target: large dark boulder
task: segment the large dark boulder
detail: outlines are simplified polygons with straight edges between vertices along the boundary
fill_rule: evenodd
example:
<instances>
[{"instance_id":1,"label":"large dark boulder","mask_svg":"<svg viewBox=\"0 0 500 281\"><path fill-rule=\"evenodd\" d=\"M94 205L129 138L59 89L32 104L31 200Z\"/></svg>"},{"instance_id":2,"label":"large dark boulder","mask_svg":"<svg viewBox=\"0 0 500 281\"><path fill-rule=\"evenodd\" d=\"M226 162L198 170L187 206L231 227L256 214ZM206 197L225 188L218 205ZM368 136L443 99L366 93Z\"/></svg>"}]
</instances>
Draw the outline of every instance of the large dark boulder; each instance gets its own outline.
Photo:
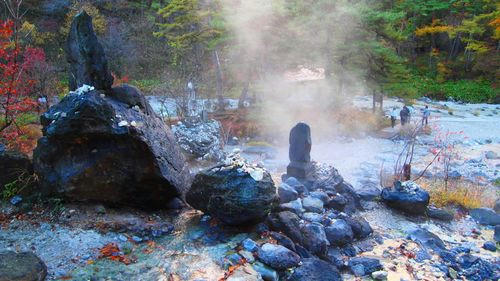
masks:
<instances>
[{"instance_id":1,"label":"large dark boulder","mask_svg":"<svg viewBox=\"0 0 500 281\"><path fill-rule=\"evenodd\" d=\"M0 281L41 281L45 280L47 273L47 268L43 261L34 254L30 252L17 253L10 251L5 252L0 252Z\"/></svg>"},{"instance_id":2,"label":"large dark boulder","mask_svg":"<svg viewBox=\"0 0 500 281\"><path fill-rule=\"evenodd\" d=\"M0 194L3 189L5 185L13 182L21 178L25 178L33 174L33 166L31 160L25 155L21 153L13 151L6 150L4 146L0 144Z\"/></svg>"},{"instance_id":3,"label":"large dark boulder","mask_svg":"<svg viewBox=\"0 0 500 281\"><path fill-rule=\"evenodd\" d=\"M416 183L409 181L401 183L396 183L394 188L386 188L382 190L381 196L383 201L390 207L404 212L408 214L418 215L422 215L426 214L427 208L430 198L429 193L420 187Z\"/></svg>"},{"instance_id":4,"label":"large dark boulder","mask_svg":"<svg viewBox=\"0 0 500 281\"><path fill-rule=\"evenodd\" d=\"M127 91L117 90L128 97L121 96L117 98L113 91L79 90L71 93L41 116L41 123L43 127L43 137L39 140L33 156L34 168L40 179L43 192L50 194L57 194L71 200L82 201L95 201L115 205L126 205L144 208L163 208L174 196L182 196L187 188L189 179L189 170L170 130L161 119L154 114L137 89L128 86Z\"/></svg>"},{"instance_id":5,"label":"large dark boulder","mask_svg":"<svg viewBox=\"0 0 500 281\"><path fill-rule=\"evenodd\" d=\"M337 268L333 265L321 260L314 258L308 258L302 260L302 264L297 268L295 269L293 273L287 280L290 281L341 281L342 278Z\"/></svg>"},{"instance_id":6,"label":"large dark boulder","mask_svg":"<svg viewBox=\"0 0 500 281\"><path fill-rule=\"evenodd\" d=\"M69 86L72 91L84 85L92 86L98 90L110 90L113 83L113 78L108 69L107 60L102 46L99 42L92 26L92 19L84 10L76 16L71 25L66 47L67 59L70 65Z\"/></svg>"},{"instance_id":7,"label":"large dark boulder","mask_svg":"<svg viewBox=\"0 0 500 281\"><path fill-rule=\"evenodd\" d=\"M248 223L255 223L264 220L271 211L273 204L277 202L276 188L270 174L264 169L254 166L248 165L238 156L231 155L226 162L209 169L203 170L196 175L190 189L186 195L187 202L194 208L200 210L217 218L223 222L230 225L238 225Z\"/></svg>"}]
</instances>

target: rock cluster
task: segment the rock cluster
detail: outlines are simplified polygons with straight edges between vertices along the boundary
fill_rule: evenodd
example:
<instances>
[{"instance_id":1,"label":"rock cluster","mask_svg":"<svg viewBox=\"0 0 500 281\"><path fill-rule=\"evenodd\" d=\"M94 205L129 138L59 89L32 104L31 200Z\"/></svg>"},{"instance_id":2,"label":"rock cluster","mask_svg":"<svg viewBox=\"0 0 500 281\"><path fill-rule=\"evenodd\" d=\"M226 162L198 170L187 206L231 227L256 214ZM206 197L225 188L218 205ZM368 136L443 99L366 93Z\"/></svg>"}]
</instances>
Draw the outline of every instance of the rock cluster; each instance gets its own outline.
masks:
<instances>
[{"instance_id":1,"label":"rock cluster","mask_svg":"<svg viewBox=\"0 0 500 281\"><path fill-rule=\"evenodd\" d=\"M190 189L186 195L186 202L196 209L200 210L216 218L229 225L239 225L252 222L254 223L264 220L270 212L273 204L276 200L276 188L270 175L266 170L255 165L250 165L243 160L238 154L230 154L224 163L202 171L197 174L194 179Z\"/></svg>"},{"instance_id":2,"label":"rock cluster","mask_svg":"<svg viewBox=\"0 0 500 281\"><path fill-rule=\"evenodd\" d=\"M223 160L225 155L222 146L223 146L221 138L222 134L221 130L221 126L219 122L215 120L211 120L205 121L201 120L197 120L193 122L180 122L176 125L172 127L172 131L178 143L185 153L190 157L198 160L213 161L217 162Z\"/></svg>"},{"instance_id":3,"label":"rock cluster","mask_svg":"<svg viewBox=\"0 0 500 281\"><path fill-rule=\"evenodd\" d=\"M57 194L71 200L100 202L115 205L126 205L144 208L164 208L173 197L182 197L189 183L189 172L183 156L169 128L154 113L144 96L137 88L127 85L112 88L113 79L107 68L107 61L92 28L92 19L84 11L76 16L72 24L68 41L67 56L70 63L70 87L73 91L41 116L43 134L33 155L34 169L40 179L42 191L47 194Z\"/></svg>"}]
</instances>

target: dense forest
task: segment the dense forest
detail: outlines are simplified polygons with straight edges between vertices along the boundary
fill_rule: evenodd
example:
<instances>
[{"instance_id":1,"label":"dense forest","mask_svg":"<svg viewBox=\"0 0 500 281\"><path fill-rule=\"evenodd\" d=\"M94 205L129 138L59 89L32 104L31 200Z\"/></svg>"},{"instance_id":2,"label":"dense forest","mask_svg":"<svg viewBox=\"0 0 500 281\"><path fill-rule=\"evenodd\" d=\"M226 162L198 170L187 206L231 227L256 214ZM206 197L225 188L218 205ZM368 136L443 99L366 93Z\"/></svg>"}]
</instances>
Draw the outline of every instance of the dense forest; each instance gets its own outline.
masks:
<instances>
[{"instance_id":1,"label":"dense forest","mask_svg":"<svg viewBox=\"0 0 500 281\"><path fill-rule=\"evenodd\" d=\"M16 8L17 0L5 0L1 16L3 20L13 19L16 35L23 46L43 50L48 70L37 77L37 92L52 95L65 93L66 80L64 44L72 17L83 8L93 16L94 25L103 43L114 74L118 79L131 80L146 92L163 94L183 91L188 80L194 82L203 94L210 96L215 95L236 96L266 77L302 65L324 68L327 79L331 79L337 93L348 94L346 88L355 83L363 83L367 91L379 91L389 95L412 97L424 95L439 98L451 97L472 102L491 102L498 96L500 19L499 5L496 1L448 0L416 1L392 0L370 1L288 0L254 1L212 0L161 0L138 1L96 0L92 1L72 0L47 1L25 0Z\"/></svg>"},{"instance_id":2,"label":"dense forest","mask_svg":"<svg viewBox=\"0 0 500 281\"><path fill-rule=\"evenodd\" d=\"M138 87L147 94L178 98L187 96L189 84L194 87L198 96L218 99L231 98L263 100L287 95L291 86L283 87L283 74L298 69L306 69L321 74L323 86L317 88L323 96L342 98L355 95L373 95L398 96L410 101L422 96L438 99L453 99L468 102L499 103L498 81L500 65L500 3L490 0L420 0L416 1L394 0L367 1L295 0L249 1L225 0L3 0L0 16L2 23L0 53L2 76L0 95L17 97L17 101L7 99L3 104L5 115L0 122L0 128L5 138L9 138L6 128L21 127L39 118L31 114L21 115L16 113L32 110L38 96L46 96L50 101L59 99L68 93L68 65L65 52L66 40L73 17L83 9L92 16L95 31L103 45L116 84L127 82ZM31 135L30 139L36 139L38 132ZM306 87L305 94L314 90Z\"/></svg>"}]
</instances>

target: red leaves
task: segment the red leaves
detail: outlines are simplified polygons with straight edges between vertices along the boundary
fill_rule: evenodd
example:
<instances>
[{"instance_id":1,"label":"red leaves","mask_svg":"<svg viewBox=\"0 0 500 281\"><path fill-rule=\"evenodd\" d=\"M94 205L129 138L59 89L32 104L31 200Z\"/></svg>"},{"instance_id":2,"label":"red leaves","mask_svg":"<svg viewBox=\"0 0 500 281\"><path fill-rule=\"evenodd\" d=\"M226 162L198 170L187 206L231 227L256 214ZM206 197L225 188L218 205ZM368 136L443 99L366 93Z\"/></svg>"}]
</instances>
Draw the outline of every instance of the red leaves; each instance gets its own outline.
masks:
<instances>
[{"instance_id":1,"label":"red leaves","mask_svg":"<svg viewBox=\"0 0 500 281\"><path fill-rule=\"evenodd\" d=\"M11 20L0 22L0 138L6 141L9 147L17 149L30 151L29 146L26 144L27 134L24 124L19 124L18 118L21 114L34 111L38 105L36 101L35 92L35 85L36 81L32 78L34 73L42 65L47 65L44 51L39 48L22 47L14 34L14 23Z\"/></svg>"},{"instance_id":2,"label":"red leaves","mask_svg":"<svg viewBox=\"0 0 500 281\"><path fill-rule=\"evenodd\" d=\"M131 260L126 256L121 253L119 247L114 243L109 243L99 250L100 254L99 258L107 258L116 261L121 262L127 265L131 263Z\"/></svg>"},{"instance_id":3,"label":"red leaves","mask_svg":"<svg viewBox=\"0 0 500 281\"><path fill-rule=\"evenodd\" d=\"M11 37L13 33L13 29L14 23L12 20L8 20L4 22L1 22L0 25L0 38L3 39L7 39Z\"/></svg>"}]
</instances>

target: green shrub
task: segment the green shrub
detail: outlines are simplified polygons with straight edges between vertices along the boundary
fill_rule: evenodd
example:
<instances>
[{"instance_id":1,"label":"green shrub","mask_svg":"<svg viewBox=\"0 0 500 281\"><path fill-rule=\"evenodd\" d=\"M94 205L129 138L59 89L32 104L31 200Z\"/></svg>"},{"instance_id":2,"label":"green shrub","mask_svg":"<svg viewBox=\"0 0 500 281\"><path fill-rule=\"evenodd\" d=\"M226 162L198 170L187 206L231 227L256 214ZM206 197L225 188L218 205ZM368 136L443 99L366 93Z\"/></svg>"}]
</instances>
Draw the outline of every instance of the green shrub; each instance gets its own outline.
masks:
<instances>
[{"instance_id":1,"label":"green shrub","mask_svg":"<svg viewBox=\"0 0 500 281\"><path fill-rule=\"evenodd\" d=\"M38 123L39 119L38 115L35 113L21 113L23 114L19 114L16 118L16 122L19 127L22 127L29 124L34 124Z\"/></svg>"},{"instance_id":2,"label":"green shrub","mask_svg":"<svg viewBox=\"0 0 500 281\"><path fill-rule=\"evenodd\" d=\"M146 93L150 93L158 86L162 84L162 82L160 79L156 79L152 78L154 79L146 79L134 80L129 84L133 85L138 88L143 92Z\"/></svg>"},{"instance_id":3,"label":"green shrub","mask_svg":"<svg viewBox=\"0 0 500 281\"><path fill-rule=\"evenodd\" d=\"M404 80L393 83L388 86L386 90L392 95L403 97L407 99L417 98L423 96L427 96L434 99L445 100L449 97L452 97L453 99L471 103L493 103L500 97L500 90L493 87L490 82L486 81L466 80L449 81L440 82L435 79L417 73L413 73Z\"/></svg>"}]
</instances>

